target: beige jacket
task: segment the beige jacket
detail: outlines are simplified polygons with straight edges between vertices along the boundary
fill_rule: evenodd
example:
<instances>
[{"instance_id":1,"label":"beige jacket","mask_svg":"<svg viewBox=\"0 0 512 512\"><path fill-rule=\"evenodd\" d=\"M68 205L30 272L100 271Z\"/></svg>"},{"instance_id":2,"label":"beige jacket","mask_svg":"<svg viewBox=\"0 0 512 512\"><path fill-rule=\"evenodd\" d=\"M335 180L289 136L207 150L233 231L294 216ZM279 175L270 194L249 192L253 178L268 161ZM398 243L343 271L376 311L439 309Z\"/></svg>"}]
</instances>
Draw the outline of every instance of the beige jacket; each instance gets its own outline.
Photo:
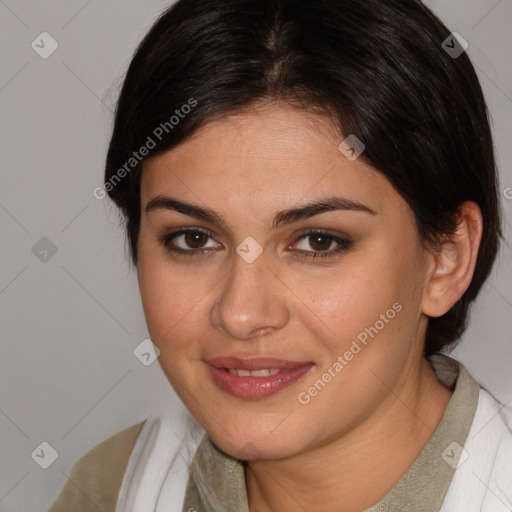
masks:
<instances>
[{"instance_id":1,"label":"beige jacket","mask_svg":"<svg viewBox=\"0 0 512 512\"><path fill-rule=\"evenodd\" d=\"M145 421L142 421L117 433L95 446L79 458L73 465L67 481L56 499L47 512L115 512L119 491L129 458L136 440ZM73 510L68 509L72 502Z\"/></svg>"}]
</instances>

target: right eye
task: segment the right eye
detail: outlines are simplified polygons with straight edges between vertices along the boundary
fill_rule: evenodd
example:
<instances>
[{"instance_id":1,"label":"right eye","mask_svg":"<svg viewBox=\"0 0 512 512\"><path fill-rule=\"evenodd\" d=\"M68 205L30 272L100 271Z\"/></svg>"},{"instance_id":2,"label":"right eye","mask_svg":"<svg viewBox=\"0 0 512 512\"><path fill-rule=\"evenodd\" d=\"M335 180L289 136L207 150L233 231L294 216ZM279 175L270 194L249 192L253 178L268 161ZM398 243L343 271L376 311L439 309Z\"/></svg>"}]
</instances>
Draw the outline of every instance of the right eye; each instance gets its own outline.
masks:
<instances>
[{"instance_id":1,"label":"right eye","mask_svg":"<svg viewBox=\"0 0 512 512\"><path fill-rule=\"evenodd\" d=\"M212 252L211 248L203 249L204 245L208 238L212 238L213 236L209 231L196 228L192 229L188 228L184 228L174 232L166 234L161 238L161 242L168 251L182 255L191 256L195 256L207 253ZM180 240L185 245L181 247L174 245L176 244L175 240Z\"/></svg>"}]
</instances>

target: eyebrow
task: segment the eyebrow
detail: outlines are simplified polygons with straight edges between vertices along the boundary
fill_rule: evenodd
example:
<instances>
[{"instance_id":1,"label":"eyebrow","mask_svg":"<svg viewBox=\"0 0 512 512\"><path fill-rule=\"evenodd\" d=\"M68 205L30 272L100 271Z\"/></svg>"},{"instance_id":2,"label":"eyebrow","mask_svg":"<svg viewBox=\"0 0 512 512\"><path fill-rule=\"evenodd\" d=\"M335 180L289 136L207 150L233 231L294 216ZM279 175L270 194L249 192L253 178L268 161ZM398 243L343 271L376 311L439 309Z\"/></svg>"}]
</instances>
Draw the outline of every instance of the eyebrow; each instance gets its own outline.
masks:
<instances>
[{"instance_id":1,"label":"eyebrow","mask_svg":"<svg viewBox=\"0 0 512 512\"><path fill-rule=\"evenodd\" d=\"M319 214L331 211L352 211L368 213L374 215L378 214L364 204L357 201L346 198L333 196L316 200L303 206L287 209L276 213L271 224L271 230L280 226L308 219ZM193 204L181 201L171 197L159 195L149 201L144 210L148 213L155 210L162 209L175 211L195 218L219 225L226 229L228 229L225 219L215 211L208 208L203 208Z\"/></svg>"}]
</instances>

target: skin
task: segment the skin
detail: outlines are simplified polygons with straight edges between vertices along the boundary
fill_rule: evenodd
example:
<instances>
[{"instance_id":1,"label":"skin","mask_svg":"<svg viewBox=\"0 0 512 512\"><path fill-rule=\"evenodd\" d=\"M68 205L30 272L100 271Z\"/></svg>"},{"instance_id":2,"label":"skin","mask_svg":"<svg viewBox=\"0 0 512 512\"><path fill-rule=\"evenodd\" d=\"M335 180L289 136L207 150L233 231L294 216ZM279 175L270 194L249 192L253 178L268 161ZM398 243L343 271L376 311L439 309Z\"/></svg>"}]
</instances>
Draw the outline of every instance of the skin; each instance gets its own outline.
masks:
<instances>
[{"instance_id":1,"label":"skin","mask_svg":"<svg viewBox=\"0 0 512 512\"><path fill-rule=\"evenodd\" d=\"M160 350L159 363L180 398L217 445L228 454L251 461L245 470L250 510L259 512L304 510L354 512L373 505L398 481L431 437L454 392L441 385L423 354L427 316L439 316L448 311L470 284L481 236L482 217L478 206L470 201L461 205L459 230L436 250L424 245L415 230L413 212L382 174L359 159L350 162L338 148L342 138L327 118L275 103L209 123L181 145L145 161L141 182L141 225L138 246L138 280L150 337ZM230 396L215 385L204 361L219 355L264 356L314 363L314 367L296 383L269 397L255 401ZM298 394L308 390L366 328L372 326L397 301L403 307L306 406L298 401ZM334 195L359 201L375 212L332 211L269 230L275 212ZM226 220L226 227L163 208L145 212L148 201L161 194L214 210ZM210 249L210 255L187 257L169 252L160 238L183 227L206 229L214 235L188 239L181 235L170 242L183 250ZM335 250L339 245L330 239L315 243L315 236L303 236L304 228L315 228L354 242L349 249L329 257L306 258L309 253ZM263 251L251 264L240 257L235 248L249 236L257 240Z\"/></svg>"}]
</instances>

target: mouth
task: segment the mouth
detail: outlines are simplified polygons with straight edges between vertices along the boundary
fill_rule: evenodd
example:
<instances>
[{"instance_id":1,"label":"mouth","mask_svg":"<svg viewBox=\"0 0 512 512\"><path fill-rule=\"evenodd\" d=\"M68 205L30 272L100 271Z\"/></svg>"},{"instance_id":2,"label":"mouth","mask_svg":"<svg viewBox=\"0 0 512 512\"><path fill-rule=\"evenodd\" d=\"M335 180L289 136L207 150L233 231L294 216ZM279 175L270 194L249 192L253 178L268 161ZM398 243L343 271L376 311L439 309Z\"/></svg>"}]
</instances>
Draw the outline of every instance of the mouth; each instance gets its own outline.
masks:
<instances>
[{"instance_id":1,"label":"mouth","mask_svg":"<svg viewBox=\"0 0 512 512\"><path fill-rule=\"evenodd\" d=\"M294 383L315 365L311 362L300 362L266 357L262 358L241 358L229 356L227 357L218 357L207 360L206 362L215 383L220 389L236 397L255 400L264 398L274 394Z\"/></svg>"},{"instance_id":2,"label":"mouth","mask_svg":"<svg viewBox=\"0 0 512 512\"><path fill-rule=\"evenodd\" d=\"M210 365L220 369L235 370L245 370L249 371L268 370L273 369L277 371L298 368L308 364L313 364L310 362L300 362L267 357L258 357L242 358L231 356L221 356L212 358L206 361Z\"/></svg>"}]
</instances>

